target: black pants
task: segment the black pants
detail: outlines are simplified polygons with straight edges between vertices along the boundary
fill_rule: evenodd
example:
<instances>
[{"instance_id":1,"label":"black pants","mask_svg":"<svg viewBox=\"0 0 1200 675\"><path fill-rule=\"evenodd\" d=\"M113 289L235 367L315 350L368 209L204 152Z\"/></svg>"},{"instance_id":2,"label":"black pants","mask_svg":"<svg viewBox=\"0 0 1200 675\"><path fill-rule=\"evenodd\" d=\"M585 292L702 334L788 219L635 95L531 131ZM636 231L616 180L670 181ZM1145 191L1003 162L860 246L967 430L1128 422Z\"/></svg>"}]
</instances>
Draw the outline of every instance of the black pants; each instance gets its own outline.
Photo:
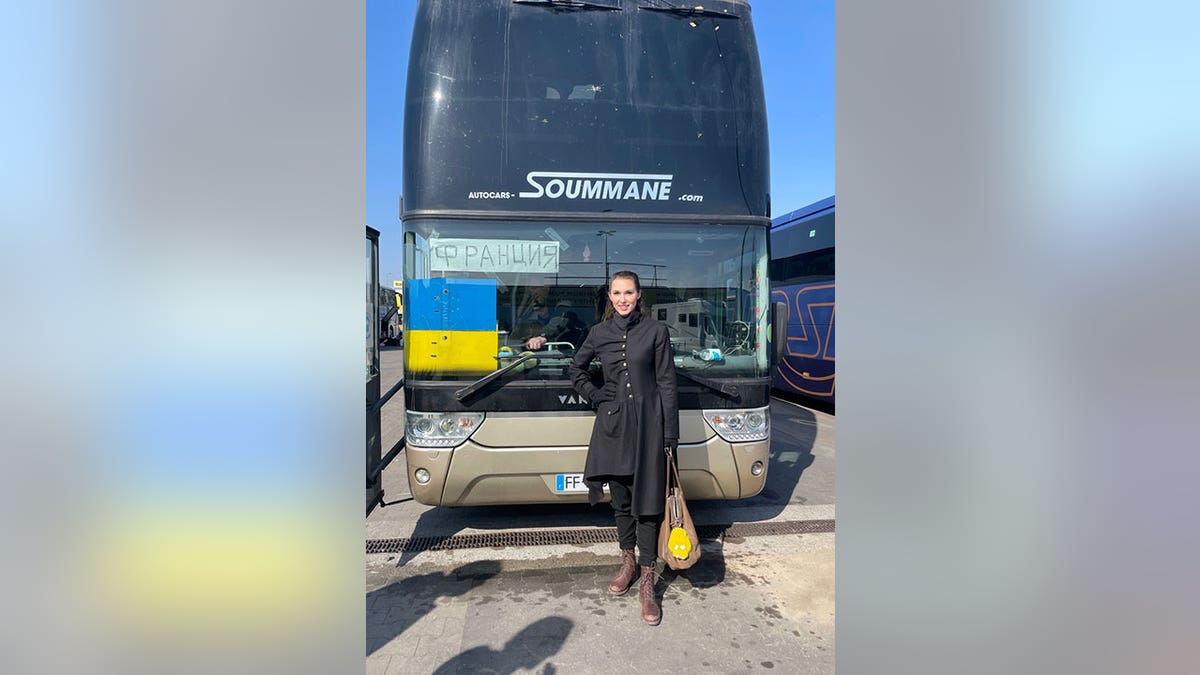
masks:
<instances>
[{"instance_id":1,"label":"black pants","mask_svg":"<svg viewBox=\"0 0 1200 675\"><path fill-rule=\"evenodd\" d=\"M642 518L637 517L631 514L632 496L632 476L610 477L608 483L617 529L620 549L632 550L637 547L639 565L652 566L656 564L659 529L661 516L653 516Z\"/></svg>"}]
</instances>

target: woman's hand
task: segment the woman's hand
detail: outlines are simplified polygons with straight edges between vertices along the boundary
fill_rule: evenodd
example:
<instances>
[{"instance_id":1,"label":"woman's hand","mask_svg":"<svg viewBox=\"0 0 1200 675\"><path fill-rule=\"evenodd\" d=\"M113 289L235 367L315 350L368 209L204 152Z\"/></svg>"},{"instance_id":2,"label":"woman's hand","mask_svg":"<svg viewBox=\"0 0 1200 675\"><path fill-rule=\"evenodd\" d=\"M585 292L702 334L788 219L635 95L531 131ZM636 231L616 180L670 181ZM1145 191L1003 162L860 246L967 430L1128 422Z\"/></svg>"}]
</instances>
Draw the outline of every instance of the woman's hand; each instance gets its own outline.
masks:
<instances>
[{"instance_id":1,"label":"woman's hand","mask_svg":"<svg viewBox=\"0 0 1200 675\"><path fill-rule=\"evenodd\" d=\"M602 403L614 400L616 397L616 382L606 382L604 386L595 390L590 398L593 408L597 407Z\"/></svg>"}]
</instances>

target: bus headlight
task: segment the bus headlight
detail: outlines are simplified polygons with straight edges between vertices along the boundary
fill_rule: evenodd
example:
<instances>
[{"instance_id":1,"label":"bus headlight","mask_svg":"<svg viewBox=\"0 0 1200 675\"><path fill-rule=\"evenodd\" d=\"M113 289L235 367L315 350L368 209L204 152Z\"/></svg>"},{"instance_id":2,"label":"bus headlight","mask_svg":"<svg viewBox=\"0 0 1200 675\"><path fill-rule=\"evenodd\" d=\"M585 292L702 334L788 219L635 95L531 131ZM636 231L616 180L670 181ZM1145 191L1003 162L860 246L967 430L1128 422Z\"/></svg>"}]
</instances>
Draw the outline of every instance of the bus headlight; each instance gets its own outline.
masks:
<instances>
[{"instance_id":1,"label":"bus headlight","mask_svg":"<svg viewBox=\"0 0 1200 675\"><path fill-rule=\"evenodd\" d=\"M408 410L406 414L406 441L416 446L427 447L456 447L466 441L482 422L485 414L464 412L450 413L425 413Z\"/></svg>"},{"instance_id":2,"label":"bus headlight","mask_svg":"<svg viewBox=\"0 0 1200 675\"><path fill-rule=\"evenodd\" d=\"M748 442L765 440L769 435L770 425L768 407L752 409L704 410L703 417L722 439L729 442Z\"/></svg>"}]
</instances>

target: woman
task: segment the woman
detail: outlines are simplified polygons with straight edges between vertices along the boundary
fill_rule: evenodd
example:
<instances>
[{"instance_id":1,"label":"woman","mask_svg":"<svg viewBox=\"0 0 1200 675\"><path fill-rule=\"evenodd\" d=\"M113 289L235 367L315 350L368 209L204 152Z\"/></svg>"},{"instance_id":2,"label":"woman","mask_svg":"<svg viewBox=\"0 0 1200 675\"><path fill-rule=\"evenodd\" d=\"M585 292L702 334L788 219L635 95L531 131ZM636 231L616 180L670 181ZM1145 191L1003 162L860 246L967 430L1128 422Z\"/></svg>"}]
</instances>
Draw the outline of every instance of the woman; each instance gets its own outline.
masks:
<instances>
[{"instance_id":1,"label":"woman","mask_svg":"<svg viewBox=\"0 0 1200 675\"><path fill-rule=\"evenodd\" d=\"M624 595L640 572L639 594L643 622L657 626L662 618L655 594L654 573L659 526L665 498L665 448L678 449L679 422L675 371L667 327L651 318L641 302L640 278L632 271L618 271L610 279L604 320L592 327L569 367L575 390L590 400L597 412L585 464L584 479L589 488L589 502L595 504L602 498L602 484L608 482L618 533L622 565L607 589L614 596ZM587 367L595 356L602 363L603 385L599 388L592 383Z\"/></svg>"}]
</instances>

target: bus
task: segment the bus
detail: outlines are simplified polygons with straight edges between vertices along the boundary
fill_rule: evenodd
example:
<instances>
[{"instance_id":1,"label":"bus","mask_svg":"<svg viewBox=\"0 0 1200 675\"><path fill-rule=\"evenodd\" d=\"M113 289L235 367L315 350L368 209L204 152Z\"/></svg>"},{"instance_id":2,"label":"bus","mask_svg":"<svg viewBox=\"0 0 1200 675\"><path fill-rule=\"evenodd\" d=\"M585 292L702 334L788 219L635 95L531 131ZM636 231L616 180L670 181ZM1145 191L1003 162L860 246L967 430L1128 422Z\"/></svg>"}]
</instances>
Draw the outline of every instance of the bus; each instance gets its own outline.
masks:
<instances>
[{"instance_id":1,"label":"bus","mask_svg":"<svg viewBox=\"0 0 1200 675\"><path fill-rule=\"evenodd\" d=\"M588 496L581 477L595 413L572 387L567 368L588 329L601 319L608 278L620 269L638 272L649 312L670 327L680 403L680 479L692 499L740 499L759 494L766 480L770 426L769 406L772 348L783 336L773 336L768 266L769 192L766 120L760 69L749 4L744 0L718 0L695 8L654 0L422 0L417 6L405 95L402 220L404 245L405 435L409 487L417 502L444 506L583 502ZM528 338L545 334L547 344L530 350Z\"/></svg>"},{"instance_id":2,"label":"bus","mask_svg":"<svg viewBox=\"0 0 1200 675\"><path fill-rule=\"evenodd\" d=\"M402 342L402 296L400 290L380 285L378 291L379 342L381 346L400 346Z\"/></svg>"},{"instance_id":3,"label":"bus","mask_svg":"<svg viewBox=\"0 0 1200 675\"><path fill-rule=\"evenodd\" d=\"M778 391L833 405L835 397L835 278L834 258L835 200L832 196L773 219L770 233L771 255L770 267L772 300L787 303L789 310L784 357L778 361L774 371L773 386Z\"/></svg>"}]
</instances>

